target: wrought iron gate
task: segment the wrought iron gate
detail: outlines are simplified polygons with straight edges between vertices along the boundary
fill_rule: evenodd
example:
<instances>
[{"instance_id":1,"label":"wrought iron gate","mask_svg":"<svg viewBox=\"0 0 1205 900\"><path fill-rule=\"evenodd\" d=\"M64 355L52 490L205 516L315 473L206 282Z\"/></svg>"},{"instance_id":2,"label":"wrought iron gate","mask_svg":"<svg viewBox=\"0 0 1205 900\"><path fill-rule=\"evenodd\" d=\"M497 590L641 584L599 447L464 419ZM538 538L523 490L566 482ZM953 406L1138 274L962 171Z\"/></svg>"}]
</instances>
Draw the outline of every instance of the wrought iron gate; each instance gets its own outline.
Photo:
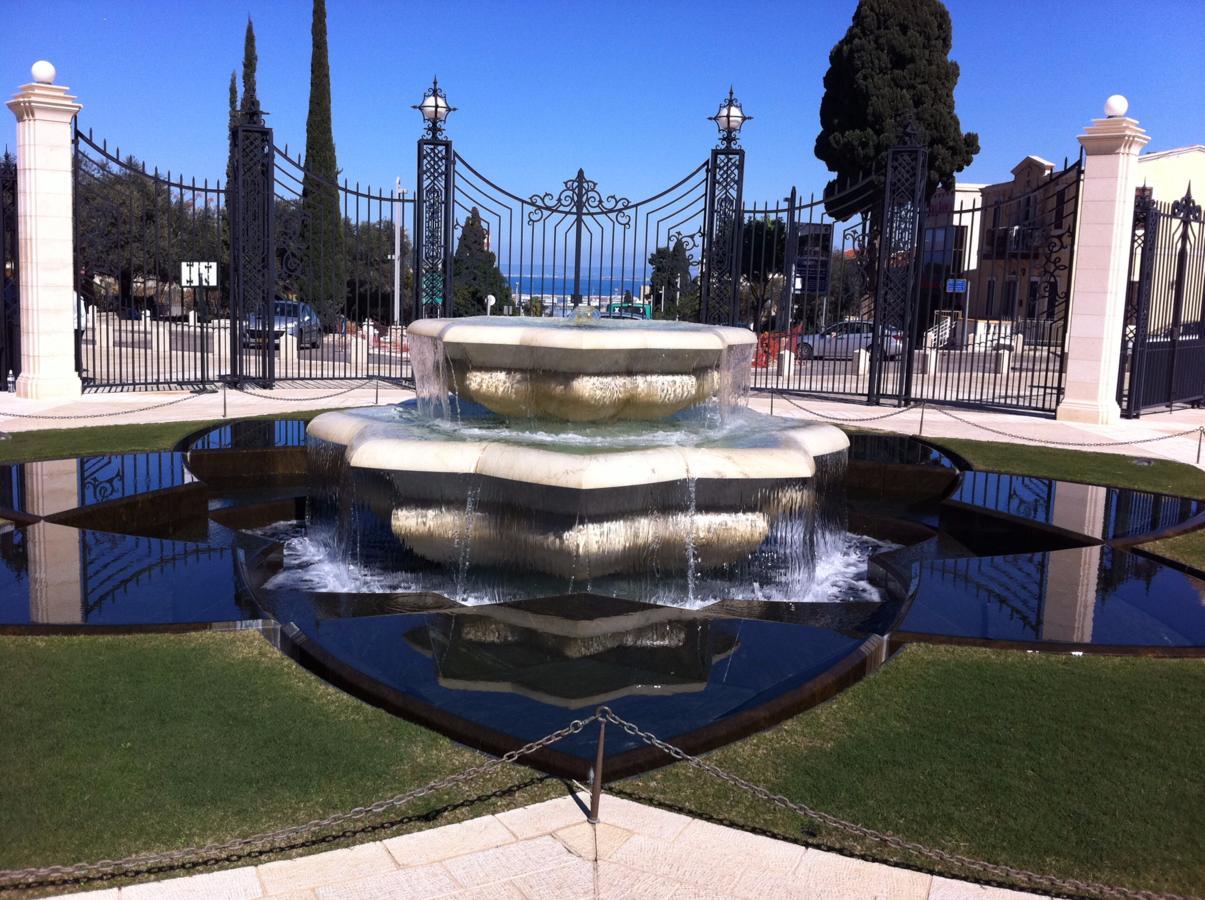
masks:
<instances>
[{"instance_id":1,"label":"wrought iron gate","mask_svg":"<svg viewBox=\"0 0 1205 900\"><path fill-rule=\"evenodd\" d=\"M1119 378L1119 401L1125 416L1138 417L1145 411L1157 408L1171 409L1177 404L1199 405L1205 396L1205 231L1200 204L1193 199L1190 185L1184 197L1173 202L1157 202L1147 190L1138 196L1135 207L1126 326L1123 337Z\"/></svg>"}]
</instances>

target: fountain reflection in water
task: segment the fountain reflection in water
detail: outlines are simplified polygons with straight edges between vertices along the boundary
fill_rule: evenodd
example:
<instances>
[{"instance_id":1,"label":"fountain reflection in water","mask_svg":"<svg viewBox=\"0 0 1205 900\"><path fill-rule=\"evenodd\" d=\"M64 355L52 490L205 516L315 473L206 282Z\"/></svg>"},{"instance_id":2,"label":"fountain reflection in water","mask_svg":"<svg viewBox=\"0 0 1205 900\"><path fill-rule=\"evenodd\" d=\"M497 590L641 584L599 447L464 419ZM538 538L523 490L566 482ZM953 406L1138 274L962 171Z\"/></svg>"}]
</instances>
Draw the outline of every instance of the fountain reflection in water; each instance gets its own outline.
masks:
<instances>
[{"instance_id":1,"label":"fountain reflection in water","mask_svg":"<svg viewBox=\"0 0 1205 900\"><path fill-rule=\"evenodd\" d=\"M409 336L418 400L407 405L323 414L309 426L309 458L316 488L306 535L289 543L285 570L271 583L327 590L430 591L470 604L583 591L668 605L696 607L722 599L809 600L852 594L863 600L874 591L861 579L871 543L847 535L842 494L847 438L833 427L771 418L746 409L754 336L744 330L681 324L467 319L414 323Z\"/></svg>"}]
</instances>

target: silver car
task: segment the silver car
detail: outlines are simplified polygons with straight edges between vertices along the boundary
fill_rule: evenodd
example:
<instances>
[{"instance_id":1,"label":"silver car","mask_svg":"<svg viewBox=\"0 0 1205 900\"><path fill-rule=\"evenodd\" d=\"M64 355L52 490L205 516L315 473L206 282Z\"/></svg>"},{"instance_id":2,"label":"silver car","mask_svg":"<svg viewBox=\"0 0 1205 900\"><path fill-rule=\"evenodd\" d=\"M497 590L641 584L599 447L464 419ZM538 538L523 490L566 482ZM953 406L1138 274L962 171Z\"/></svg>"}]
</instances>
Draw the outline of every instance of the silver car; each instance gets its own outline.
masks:
<instances>
[{"instance_id":1,"label":"silver car","mask_svg":"<svg viewBox=\"0 0 1205 900\"><path fill-rule=\"evenodd\" d=\"M796 353L801 359L820 358L852 358L855 351L870 348L873 342L874 327L872 322L855 320L837 323L817 333L798 335L795 340ZM901 354L904 348L903 333L893 328L885 328L883 341L886 358L893 358Z\"/></svg>"},{"instance_id":2,"label":"silver car","mask_svg":"<svg viewBox=\"0 0 1205 900\"><path fill-rule=\"evenodd\" d=\"M262 345L269 336L274 345L278 346L281 337L286 335L297 339L299 348L317 348L322 346L324 332L321 322L315 311L306 303L278 298L274 301L273 320L270 331L263 326L260 315L253 313L248 315L243 334L243 346Z\"/></svg>"}]
</instances>

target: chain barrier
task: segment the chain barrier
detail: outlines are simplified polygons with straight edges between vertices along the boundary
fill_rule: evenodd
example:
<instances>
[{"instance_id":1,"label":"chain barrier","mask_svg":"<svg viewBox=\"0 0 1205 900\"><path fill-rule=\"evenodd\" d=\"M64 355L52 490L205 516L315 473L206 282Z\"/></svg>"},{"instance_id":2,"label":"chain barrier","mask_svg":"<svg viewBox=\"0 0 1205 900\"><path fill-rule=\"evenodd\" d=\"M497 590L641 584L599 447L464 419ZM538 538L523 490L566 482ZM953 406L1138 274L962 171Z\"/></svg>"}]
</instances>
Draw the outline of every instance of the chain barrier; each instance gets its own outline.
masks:
<instances>
[{"instance_id":1,"label":"chain barrier","mask_svg":"<svg viewBox=\"0 0 1205 900\"><path fill-rule=\"evenodd\" d=\"M240 392L244 393L250 396L282 402L309 402L328 399L344 395L356 390L362 389L374 384L379 384L379 379L367 379L343 390L315 397L291 397L275 396L267 392L256 391L246 387L239 388Z\"/></svg>"},{"instance_id":2,"label":"chain barrier","mask_svg":"<svg viewBox=\"0 0 1205 900\"><path fill-rule=\"evenodd\" d=\"M78 414L42 414L22 413L0 410L0 419L7 418L54 421L77 421L112 418L154 411L180 404L201 396L205 396L216 392L204 391L186 394L184 396L142 407L96 413ZM342 396L375 384L379 390L380 380L375 378L365 380L343 390L316 396L294 397L279 396L266 392L260 392L245 387L237 389L246 395L272 401L295 403L310 403Z\"/></svg>"},{"instance_id":3,"label":"chain barrier","mask_svg":"<svg viewBox=\"0 0 1205 900\"><path fill-rule=\"evenodd\" d=\"M371 804L297 825L206 846L149 854L141 854L119 859L69 865L0 870L0 890L38 884L115 877L130 871L162 866L172 869L209 861L232 861L241 855L314 833L321 832L402 806L419 798L466 783L580 732L588 725L600 719L597 713L587 718L574 720L564 727L496 758L417 788Z\"/></svg>"},{"instance_id":4,"label":"chain barrier","mask_svg":"<svg viewBox=\"0 0 1205 900\"><path fill-rule=\"evenodd\" d=\"M879 415L861 417L855 416L838 416L831 414L825 414L808 408L797 402L787 395L779 395L779 398L798 409L808 414L818 418L841 422L863 422L876 421L894 417L913 410L919 408L919 405L912 405L904 407Z\"/></svg>"},{"instance_id":5,"label":"chain barrier","mask_svg":"<svg viewBox=\"0 0 1205 900\"><path fill-rule=\"evenodd\" d=\"M151 411L168 407L185 402L203 394L197 393L190 393L185 396L139 408L88 414L30 414L5 411L0 411L0 418L10 418L48 420L58 421L100 419L120 416Z\"/></svg>"},{"instance_id":6,"label":"chain barrier","mask_svg":"<svg viewBox=\"0 0 1205 900\"><path fill-rule=\"evenodd\" d=\"M839 818L792 800L723 770L663 740L614 713L611 709L603 705L595 712L595 718L619 727L627 734L713 777L775 805L843 832L921 856L931 861L953 865L1049 890L1109 897L1136 898L1140 900L1189 900L1183 896L1130 889L1032 872L1024 869L997 864L933 848Z\"/></svg>"},{"instance_id":7,"label":"chain barrier","mask_svg":"<svg viewBox=\"0 0 1205 900\"><path fill-rule=\"evenodd\" d=\"M1199 426L1178 432L1130 440L1064 441L1016 434L981 423L959 415L944 407L935 406L936 411L962 424L1014 441L1022 441L1059 447L1090 448L1143 445L1191 435L1205 438L1205 426ZM785 395L778 395L779 399L816 418L830 421L856 423L882 420L919 409L923 418L929 404L923 402L903 407L881 415L863 417L841 416L821 412L805 406Z\"/></svg>"}]
</instances>

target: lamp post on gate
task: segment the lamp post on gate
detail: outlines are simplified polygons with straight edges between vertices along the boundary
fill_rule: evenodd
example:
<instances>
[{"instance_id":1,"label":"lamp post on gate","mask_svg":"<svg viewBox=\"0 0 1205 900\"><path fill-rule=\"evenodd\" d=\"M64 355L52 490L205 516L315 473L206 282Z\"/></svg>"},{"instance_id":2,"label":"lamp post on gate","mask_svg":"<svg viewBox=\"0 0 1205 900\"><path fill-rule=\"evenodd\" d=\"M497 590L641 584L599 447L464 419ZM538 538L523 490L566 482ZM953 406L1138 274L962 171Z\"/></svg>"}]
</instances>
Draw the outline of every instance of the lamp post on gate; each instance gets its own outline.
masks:
<instances>
[{"instance_id":1,"label":"lamp post on gate","mask_svg":"<svg viewBox=\"0 0 1205 900\"><path fill-rule=\"evenodd\" d=\"M720 104L717 113L708 119L716 124L720 137L719 145L712 149L709 162L704 230L705 250L701 280L700 321L716 324L735 324L738 318L744 160L744 150L739 145L739 134L744 124L751 119L730 87L728 95Z\"/></svg>"},{"instance_id":2,"label":"lamp post on gate","mask_svg":"<svg viewBox=\"0 0 1205 900\"><path fill-rule=\"evenodd\" d=\"M448 105L446 95L435 78L420 102L412 106L424 119L425 131L418 143L417 175L414 199L414 282L415 316L426 317L431 306L442 306L443 316L452 315L452 282L453 180L454 154L451 141L444 135L444 121L456 108Z\"/></svg>"}]
</instances>

